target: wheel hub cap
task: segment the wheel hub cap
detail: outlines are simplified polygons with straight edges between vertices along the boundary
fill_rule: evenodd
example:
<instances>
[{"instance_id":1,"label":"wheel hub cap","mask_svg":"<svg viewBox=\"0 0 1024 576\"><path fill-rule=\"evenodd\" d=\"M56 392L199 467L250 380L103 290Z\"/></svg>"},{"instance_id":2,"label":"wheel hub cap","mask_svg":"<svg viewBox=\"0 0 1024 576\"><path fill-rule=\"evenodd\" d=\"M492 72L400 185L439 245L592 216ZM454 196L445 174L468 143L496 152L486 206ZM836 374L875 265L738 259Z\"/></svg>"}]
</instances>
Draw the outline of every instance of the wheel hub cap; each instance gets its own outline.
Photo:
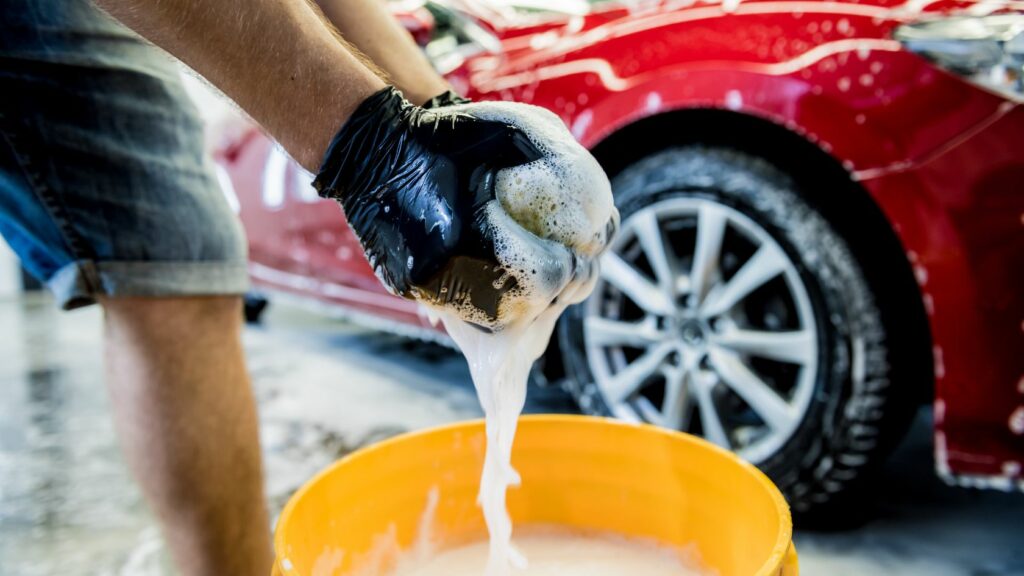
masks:
<instances>
[{"instance_id":1,"label":"wheel hub cap","mask_svg":"<svg viewBox=\"0 0 1024 576\"><path fill-rule=\"evenodd\" d=\"M705 341L705 331L704 324L701 320L695 319L688 319L681 322L680 333L680 337L683 343L688 346L694 348L703 348Z\"/></svg>"}]
</instances>

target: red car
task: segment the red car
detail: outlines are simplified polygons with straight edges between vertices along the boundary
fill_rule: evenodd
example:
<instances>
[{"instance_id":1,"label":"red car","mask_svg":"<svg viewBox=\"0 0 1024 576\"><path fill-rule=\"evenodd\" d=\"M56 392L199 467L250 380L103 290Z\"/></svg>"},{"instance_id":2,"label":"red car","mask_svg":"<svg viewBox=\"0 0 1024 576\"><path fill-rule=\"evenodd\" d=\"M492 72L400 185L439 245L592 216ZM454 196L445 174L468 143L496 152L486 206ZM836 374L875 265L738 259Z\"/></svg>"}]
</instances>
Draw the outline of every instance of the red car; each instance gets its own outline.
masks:
<instances>
[{"instance_id":1,"label":"red car","mask_svg":"<svg viewBox=\"0 0 1024 576\"><path fill-rule=\"evenodd\" d=\"M1024 33L1022 2L868 1L645 1L638 4L552 2L561 12L540 5L429 2L400 8L400 15L437 67L471 98L526 101L555 111L608 170L624 222L591 299L567 312L537 375L540 381L567 387L584 412L649 422L702 435L758 464L779 484L798 513L833 511L863 495L864 481L899 440L918 405L934 399L936 470L949 483L1007 489L1024 489ZM319 199L308 183L311 178L264 136L253 130L217 153L227 194L234 194L249 234L254 282L263 290L299 296L397 333L444 340L417 304L388 295L371 272L337 205Z\"/></svg>"}]
</instances>

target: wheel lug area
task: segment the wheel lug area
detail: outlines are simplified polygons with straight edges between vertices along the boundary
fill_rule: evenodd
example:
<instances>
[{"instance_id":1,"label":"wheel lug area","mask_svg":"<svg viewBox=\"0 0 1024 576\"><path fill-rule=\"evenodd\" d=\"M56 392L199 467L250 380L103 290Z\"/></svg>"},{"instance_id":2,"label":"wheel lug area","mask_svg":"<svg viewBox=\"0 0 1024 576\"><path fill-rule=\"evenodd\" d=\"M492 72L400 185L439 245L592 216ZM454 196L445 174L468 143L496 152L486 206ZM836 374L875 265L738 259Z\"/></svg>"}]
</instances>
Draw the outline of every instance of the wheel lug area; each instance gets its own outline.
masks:
<instances>
[{"instance_id":1,"label":"wheel lug area","mask_svg":"<svg viewBox=\"0 0 1024 576\"><path fill-rule=\"evenodd\" d=\"M705 335L703 330L698 321L694 320L688 320L682 324L680 331L680 335L684 343L685 343L693 347L698 347L703 345L705 341Z\"/></svg>"},{"instance_id":2,"label":"wheel lug area","mask_svg":"<svg viewBox=\"0 0 1024 576\"><path fill-rule=\"evenodd\" d=\"M698 363L698 368L704 371L712 371L713 369L707 354L703 354L700 359Z\"/></svg>"},{"instance_id":3,"label":"wheel lug area","mask_svg":"<svg viewBox=\"0 0 1024 576\"><path fill-rule=\"evenodd\" d=\"M659 331L665 331L671 329L674 322L672 318L665 316L655 316L655 328Z\"/></svg>"}]
</instances>

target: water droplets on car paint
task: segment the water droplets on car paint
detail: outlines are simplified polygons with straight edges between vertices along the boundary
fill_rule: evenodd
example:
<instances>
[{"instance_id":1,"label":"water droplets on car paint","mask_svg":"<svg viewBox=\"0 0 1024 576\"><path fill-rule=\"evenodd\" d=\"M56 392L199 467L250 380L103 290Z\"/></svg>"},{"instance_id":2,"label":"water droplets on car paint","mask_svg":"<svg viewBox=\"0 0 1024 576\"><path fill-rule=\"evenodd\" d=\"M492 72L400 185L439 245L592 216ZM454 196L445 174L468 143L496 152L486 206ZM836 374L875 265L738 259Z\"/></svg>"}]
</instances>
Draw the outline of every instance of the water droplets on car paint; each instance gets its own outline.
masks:
<instances>
[{"instance_id":1,"label":"water droplets on car paint","mask_svg":"<svg viewBox=\"0 0 1024 576\"><path fill-rule=\"evenodd\" d=\"M569 20L566 25L565 30L568 34L574 34L579 32L583 29L585 22L585 17L578 15L573 15Z\"/></svg>"},{"instance_id":2,"label":"water droplets on car paint","mask_svg":"<svg viewBox=\"0 0 1024 576\"><path fill-rule=\"evenodd\" d=\"M591 110L587 109L578 114L572 123L570 129L573 135L577 140L581 140L584 135L591 125L593 118L593 113Z\"/></svg>"},{"instance_id":3,"label":"water droplets on car paint","mask_svg":"<svg viewBox=\"0 0 1024 576\"><path fill-rule=\"evenodd\" d=\"M662 104L662 96L657 92L650 92L645 99L645 109L650 113L655 113L661 110Z\"/></svg>"},{"instance_id":4,"label":"water droplets on car paint","mask_svg":"<svg viewBox=\"0 0 1024 576\"><path fill-rule=\"evenodd\" d=\"M1009 430L1016 435L1024 435L1024 407L1018 407L1011 415L1009 421Z\"/></svg>"},{"instance_id":5,"label":"water droplets on car paint","mask_svg":"<svg viewBox=\"0 0 1024 576\"><path fill-rule=\"evenodd\" d=\"M739 6L742 0L723 0L722 4L722 8L724 12L730 13L735 12Z\"/></svg>"},{"instance_id":6,"label":"water droplets on car paint","mask_svg":"<svg viewBox=\"0 0 1024 576\"><path fill-rule=\"evenodd\" d=\"M725 97L725 106L731 110L740 110L743 106L743 98L741 93L736 90L730 90Z\"/></svg>"},{"instance_id":7,"label":"water droplets on car paint","mask_svg":"<svg viewBox=\"0 0 1024 576\"><path fill-rule=\"evenodd\" d=\"M927 285L929 277L928 272L926 268L918 264L917 264L912 267L913 274L919 286L923 287Z\"/></svg>"},{"instance_id":8,"label":"water droplets on car paint","mask_svg":"<svg viewBox=\"0 0 1024 576\"><path fill-rule=\"evenodd\" d=\"M622 3L631 15L640 15L654 11L659 5L659 0L623 0ZM677 9L678 7L672 4L672 9ZM694 0L690 0L690 4L692 4Z\"/></svg>"},{"instance_id":9,"label":"water droplets on car paint","mask_svg":"<svg viewBox=\"0 0 1024 576\"><path fill-rule=\"evenodd\" d=\"M559 39L559 34L554 31L549 31L544 33L538 34L530 38L529 42L530 46L533 50L542 50L555 45Z\"/></svg>"}]
</instances>

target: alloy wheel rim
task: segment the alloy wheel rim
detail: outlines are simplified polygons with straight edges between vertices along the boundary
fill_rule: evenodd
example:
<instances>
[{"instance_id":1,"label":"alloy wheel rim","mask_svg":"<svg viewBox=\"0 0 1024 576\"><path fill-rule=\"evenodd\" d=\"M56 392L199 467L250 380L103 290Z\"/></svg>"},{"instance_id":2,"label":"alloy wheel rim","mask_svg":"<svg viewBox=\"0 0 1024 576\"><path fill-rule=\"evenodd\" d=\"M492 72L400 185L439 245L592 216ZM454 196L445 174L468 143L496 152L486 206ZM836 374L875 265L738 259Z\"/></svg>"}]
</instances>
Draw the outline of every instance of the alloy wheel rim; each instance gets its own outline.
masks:
<instances>
[{"instance_id":1,"label":"alloy wheel rim","mask_svg":"<svg viewBox=\"0 0 1024 576\"><path fill-rule=\"evenodd\" d=\"M763 227L733 207L703 197L677 197L650 204L625 219L619 234L602 260L601 277L583 308L583 336L594 387L614 417L697 433L755 463L762 462L785 444L801 423L812 399L818 366L819 336L811 301L797 268L783 248Z\"/></svg>"}]
</instances>

